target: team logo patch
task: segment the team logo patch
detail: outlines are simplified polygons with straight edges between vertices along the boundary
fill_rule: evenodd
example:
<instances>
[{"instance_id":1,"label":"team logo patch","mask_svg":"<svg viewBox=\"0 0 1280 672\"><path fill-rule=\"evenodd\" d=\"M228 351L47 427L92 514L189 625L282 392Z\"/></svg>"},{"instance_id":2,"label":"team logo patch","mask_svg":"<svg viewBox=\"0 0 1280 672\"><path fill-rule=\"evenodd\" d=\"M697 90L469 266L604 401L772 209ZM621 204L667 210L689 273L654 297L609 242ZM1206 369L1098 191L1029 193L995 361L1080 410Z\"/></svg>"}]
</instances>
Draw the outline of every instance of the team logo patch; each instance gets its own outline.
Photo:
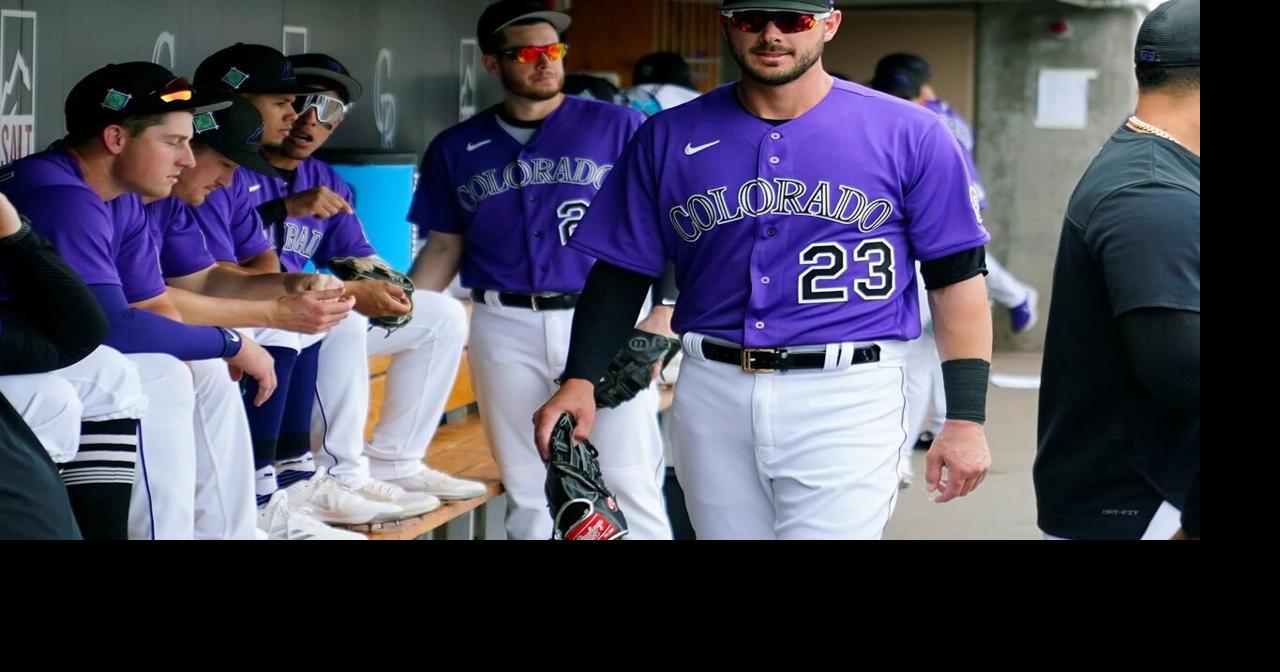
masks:
<instances>
[{"instance_id":1,"label":"team logo patch","mask_svg":"<svg viewBox=\"0 0 1280 672\"><path fill-rule=\"evenodd\" d=\"M37 151L36 136L37 83L37 53L36 46L38 34L37 17L38 12L9 9L10 4L16 7L21 3L7 3L0 15L0 133L0 165L4 165Z\"/></svg>"},{"instance_id":2,"label":"team logo patch","mask_svg":"<svg viewBox=\"0 0 1280 672\"><path fill-rule=\"evenodd\" d=\"M250 76L234 67L233 67L223 76L222 81L232 88L238 90Z\"/></svg>"},{"instance_id":3,"label":"team logo patch","mask_svg":"<svg viewBox=\"0 0 1280 672\"><path fill-rule=\"evenodd\" d=\"M202 134L209 131L213 131L220 128L216 120L211 112L206 112L194 116L193 121L194 130L196 134Z\"/></svg>"},{"instance_id":4,"label":"team logo patch","mask_svg":"<svg viewBox=\"0 0 1280 672\"><path fill-rule=\"evenodd\" d=\"M105 108L118 112L123 111L130 101L133 96L120 92L110 88L107 94L101 105Z\"/></svg>"},{"instance_id":5,"label":"team logo patch","mask_svg":"<svg viewBox=\"0 0 1280 672\"><path fill-rule=\"evenodd\" d=\"M981 200L981 193L976 184L971 184L969 188L969 193L972 207L978 223L981 224L983 221L980 204Z\"/></svg>"}]
</instances>

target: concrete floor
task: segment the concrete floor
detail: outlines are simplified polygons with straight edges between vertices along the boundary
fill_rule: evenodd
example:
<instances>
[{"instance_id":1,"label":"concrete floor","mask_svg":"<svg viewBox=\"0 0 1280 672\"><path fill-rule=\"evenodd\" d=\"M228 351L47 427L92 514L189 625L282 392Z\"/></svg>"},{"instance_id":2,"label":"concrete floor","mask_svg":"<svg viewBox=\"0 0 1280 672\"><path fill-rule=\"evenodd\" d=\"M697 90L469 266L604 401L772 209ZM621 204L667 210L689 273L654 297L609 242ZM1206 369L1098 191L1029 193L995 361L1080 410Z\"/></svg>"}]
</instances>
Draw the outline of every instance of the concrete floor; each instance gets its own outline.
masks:
<instances>
[{"instance_id":1,"label":"concrete floor","mask_svg":"<svg viewBox=\"0 0 1280 672\"><path fill-rule=\"evenodd\" d=\"M912 486L902 491L893 518L884 537L890 540L935 539L1041 539L1041 533L1035 525L1035 500L1031 477L1035 448L1038 390L1006 389L993 386L989 390L987 435L993 458L993 467L979 489L965 498L942 504L931 502L934 493L927 493L923 482L925 451L915 451L913 457L916 479ZM1041 356L1037 353L997 353L993 359L992 373L1039 375Z\"/></svg>"}]
</instances>

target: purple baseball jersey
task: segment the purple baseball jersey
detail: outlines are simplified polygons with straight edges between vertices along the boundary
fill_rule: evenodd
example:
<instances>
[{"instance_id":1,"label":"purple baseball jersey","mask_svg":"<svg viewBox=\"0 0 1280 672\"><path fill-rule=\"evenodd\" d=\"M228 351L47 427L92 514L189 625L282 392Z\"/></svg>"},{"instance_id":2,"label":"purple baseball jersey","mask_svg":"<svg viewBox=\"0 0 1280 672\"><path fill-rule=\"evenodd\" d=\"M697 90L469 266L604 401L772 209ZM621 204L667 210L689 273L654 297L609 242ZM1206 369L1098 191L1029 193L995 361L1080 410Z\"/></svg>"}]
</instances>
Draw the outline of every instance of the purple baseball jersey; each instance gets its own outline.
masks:
<instances>
[{"instance_id":1,"label":"purple baseball jersey","mask_svg":"<svg viewBox=\"0 0 1280 672\"><path fill-rule=\"evenodd\" d=\"M987 205L986 194L973 155L975 144L974 134L970 126L945 100L938 99L925 102L925 107L933 111L941 117L947 127L964 151L964 157L974 183L979 191L980 207L985 209Z\"/></svg>"},{"instance_id":2,"label":"purple baseball jersey","mask_svg":"<svg viewBox=\"0 0 1280 672\"><path fill-rule=\"evenodd\" d=\"M147 220L152 236L158 248L161 271L165 278L182 277L205 269L215 264L215 260L208 250L203 233L188 205L176 197L170 197L153 202L144 206Z\"/></svg>"},{"instance_id":3,"label":"purple baseball jersey","mask_svg":"<svg viewBox=\"0 0 1280 672\"><path fill-rule=\"evenodd\" d=\"M140 196L129 193L106 203L86 184L78 163L59 142L49 149L18 160L0 170L0 188L19 212L30 220L34 229L47 238L72 269L89 285L120 285L129 303L146 300L162 294L166 288L160 273L155 244L148 229Z\"/></svg>"},{"instance_id":4,"label":"purple baseball jersey","mask_svg":"<svg viewBox=\"0 0 1280 672\"><path fill-rule=\"evenodd\" d=\"M752 347L780 347L882 339L910 341L921 334L915 264L981 246L990 239L980 223L976 195L959 147L937 115L918 106L839 79L828 95L805 115L775 126L750 114L737 101L731 84L681 106L655 115L636 135L570 241L570 246L625 269L657 277L668 259L674 261L680 295L672 323L677 332L698 332Z\"/></svg>"},{"instance_id":5,"label":"purple baseball jersey","mask_svg":"<svg viewBox=\"0 0 1280 672\"><path fill-rule=\"evenodd\" d=\"M331 258L343 256L369 257L377 254L367 239L362 223L356 215L339 213L329 218L288 216L282 225L266 231L267 240L278 254L283 268L290 272L299 272L311 261L318 268L326 267ZM245 194L251 208L255 209L264 202L282 198L322 186L334 191L349 203L354 201L351 189L326 163L314 157L300 162L291 185L282 178L271 178L243 169L237 171L237 177L246 180ZM252 232L242 228L231 232L237 241L251 238ZM237 248L236 255L240 261L251 257L252 247Z\"/></svg>"},{"instance_id":6,"label":"purple baseball jersey","mask_svg":"<svg viewBox=\"0 0 1280 672\"><path fill-rule=\"evenodd\" d=\"M422 162L420 182L407 219L425 229L464 236L466 251L460 271L464 287L528 294L581 292L594 258L566 245L627 143L645 118L640 113L617 105L568 96L524 146L500 127L495 106L441 133L430 144Z\"/></svg>"},{"instance_id":7,"label":"purple baseball jersey","mask_svg":"<svg viewBox=\"0 0 1280 672\"><path fill-rule=\"evenodd\" d=\"M187 208L203 233L208 251L215 260L237 263L254 257L272 248L263 229L262 220L255 208L259 202L255 193L262 186L251 184L249 176L256 173L239 167L234 174L231 187L212 191L201 206Z\"/></svg>"}]
</instances>

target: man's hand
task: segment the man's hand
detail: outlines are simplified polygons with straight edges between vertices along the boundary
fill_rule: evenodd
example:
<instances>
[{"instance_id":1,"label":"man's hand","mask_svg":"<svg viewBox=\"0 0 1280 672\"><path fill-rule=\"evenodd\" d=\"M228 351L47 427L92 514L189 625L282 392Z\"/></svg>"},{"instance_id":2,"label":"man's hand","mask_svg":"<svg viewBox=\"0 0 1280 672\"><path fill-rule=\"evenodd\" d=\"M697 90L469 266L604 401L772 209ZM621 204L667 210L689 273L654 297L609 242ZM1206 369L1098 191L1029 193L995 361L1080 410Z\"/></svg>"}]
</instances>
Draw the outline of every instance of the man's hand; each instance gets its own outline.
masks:
<instances>
[{"instance_id":1,"label":"man's hand","mask_svg":"<svg viewBox=\"0 0 1280 672\"><path fill-rule=\"evenodd\" d=\"M565 381L560 390L536 411L532 419L535 429L535 444L544 463L549 459L549 447L551 435L561 415L568 412L576 424L573 436L575 441L582 441L587 439L594 423L596 412L593 383L582 379L570 379Z\"/></svg>"},{"instance_id":2,"label":"man's hand","mask_svg":"<svg viewBox=\"0 0 1280 672\"><path fill-rule=\"evenodd\" d=\"M307 334L315 334L327 332L346 318L355 304L355 298L344 296L345 291L342 287L338 288L289 294L274 301L270 326L282 330Z\"/></svg>"},{"instance_id":3,"label":"man's hand","mask_svg":"<svg viewBox=\"0 0 1280 672\"><path fill-rule=\"evenodd\" d=\"M326 187L321 186L283 198L287 214L292 217L301 217L314 216L322 219L326 219L339 213L354 214L351 205L337 193Z\"/></svg>"},{"instance_id":4,"label":"man's hand","mask_svg":"<svg viewBox=\"0 0 1280 672\"><path fill-rule=\"evenodd\" d=\"M379 280L356 280L344 282L348 296L355 298L355 310L368 317L403 316L413 311L412 301L404 289L390 282Z\"/></svg>"},{"instance_id":5,"label":"man's hand","mask_svg":"<svg viewBox=\"0 0 1280 672\"><path fill-rule=\"evenodd\" d=\"M926 473L927 491L932 492L941 490L941 495L934 500L940 504L970 494L984 479L991 465L991 458L983 428L977 423L948 419L934 441L926 456L927 468ZM945 467L946 471L945 480L942 473Z\"/></svg>"},{"instance_id":6,"label":"man's hand","mask_svg":"<svg viewBox=\"0 0 1280 672\"><path fill-rule=\"evenodd\" d=\"M6 237L17 233L21 227L22 223L20 216L9 200L2 194L0 194L0 238Z\"/></svg>"},{"instance_id":7,"label":"man's hand","mask_svg":"<svg viewBox=\"0 0 1280 672\"><path fill-rule=\"evenodd\" d=\"M273 358L264 348L248 338L242 336L243 342L241 349L236 355L227 359L232 379L237 381L246 373L259 383L259 389L254 401L254 406L259 407L268 400L276 389L277 383Z\"/></svg>"}]
</instances>

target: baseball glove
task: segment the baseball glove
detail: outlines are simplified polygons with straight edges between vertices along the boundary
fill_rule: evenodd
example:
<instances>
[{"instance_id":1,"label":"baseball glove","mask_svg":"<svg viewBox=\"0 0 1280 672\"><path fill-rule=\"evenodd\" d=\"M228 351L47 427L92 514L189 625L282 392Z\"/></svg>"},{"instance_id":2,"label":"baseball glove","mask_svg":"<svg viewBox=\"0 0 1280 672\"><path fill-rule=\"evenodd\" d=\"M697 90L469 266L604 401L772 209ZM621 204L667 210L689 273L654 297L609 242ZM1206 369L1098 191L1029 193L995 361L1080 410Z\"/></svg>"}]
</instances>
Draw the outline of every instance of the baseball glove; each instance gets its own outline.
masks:
<instances>
[{"instance_id":1,"label":"baseball glove","mask_svg":"<svg viewBox=\"0 0 1280 672\"><path fill-rule=\"evenodd\" d=\"M573 438L574 422L568 414L562 414L551 436L545 492L553 522L553 540L614 540L623 538L628 532L625 518L603 480L596 450L587 440L575 445Z\"/></svg>"},{"instance_id":2,"label":"baseball glove","mask_svg":"<svg viewBox=\"0 0 1280 672\"><path fill-rule=\"evenodd\" d=\"M411 298L415 288L412 280L405 275L393 269L378 257L334 257L329 262L329 267L336 277L344 281L364 280L368 279L390 282L400 287ZM371 325L382 327L391 332L408 324L412 318L412 312L404 315L369 316Z\"/></svg>"},{"instance_id":3,"label":"baseball glove","mask_svg":"<svg viewBox=\"0 0 1280 672\"><path fill-rule=\"evenodd\" d=\"M661 361L664 368L680 350L680 341L637 329L628 338L626 343L613 360L605 374L595 385L595 399L598 408L613 408L631 399L648 387L653 379L654 365Z\"/></svg>"}]
</instances>

